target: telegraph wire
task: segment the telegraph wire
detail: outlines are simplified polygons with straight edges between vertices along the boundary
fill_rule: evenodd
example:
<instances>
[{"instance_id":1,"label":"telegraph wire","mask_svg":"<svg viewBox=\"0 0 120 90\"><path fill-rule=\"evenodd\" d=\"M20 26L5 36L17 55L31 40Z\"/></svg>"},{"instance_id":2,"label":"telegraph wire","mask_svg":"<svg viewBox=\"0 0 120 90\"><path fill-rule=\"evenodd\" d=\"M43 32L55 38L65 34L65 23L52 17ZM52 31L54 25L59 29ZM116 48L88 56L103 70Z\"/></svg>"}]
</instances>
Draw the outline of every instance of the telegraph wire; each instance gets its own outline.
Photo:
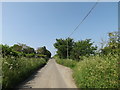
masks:
<instances>
[{"instance_id":1,"label":"telegraph wire","mask_svg":"<svg viewBox=\"0 0 120 90\"><path fill-rule=\"evenodd\" d=\"M72 32L68 37L70 37L79 27L85 20L90 14L94 8L95 8L98 3L99 0L97 0L97 1L90 10L82 20Z\"/></svg>"},{"instance_id":2,"label":"telegraph wire","mask_svg":"<svg viewBox=\"0 0 120 90\"><path fill-rule=\"evenodd\" d=\"M97 0L97 1L90 10L82 20L77 26L70 34L68 37L69 38L79 27L85 20L90 14L92 11L97 5L99 0ZM67 59L69 58L68 55L69 57L68 53L69 55L68 50L68 39L67 42Z\"/></svg>"}]
</instances>

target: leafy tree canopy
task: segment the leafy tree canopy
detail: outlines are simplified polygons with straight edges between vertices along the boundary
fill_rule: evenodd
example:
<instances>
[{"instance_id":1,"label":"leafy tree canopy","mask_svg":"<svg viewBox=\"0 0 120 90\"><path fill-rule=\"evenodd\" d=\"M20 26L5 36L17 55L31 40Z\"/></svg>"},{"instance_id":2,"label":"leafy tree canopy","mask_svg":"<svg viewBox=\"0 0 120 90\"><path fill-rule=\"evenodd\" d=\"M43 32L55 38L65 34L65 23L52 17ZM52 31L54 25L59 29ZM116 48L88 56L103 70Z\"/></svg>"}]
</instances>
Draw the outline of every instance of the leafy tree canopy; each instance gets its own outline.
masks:
<instances>
[{"instance_id":1,"label":"leafy tree canopy","mask_svg":"<svg viewBox=\"0 0 120 90\"><path fill-rule=\"evenodd\" d=\"M91 44L91 39L88 39L75 42L74 41L72 38L68 38L66 39L56 39L56 44L55 42L54 46L57 50L57 53L60 58L67 58L67 53L69 57L69 58L74 59L78 59L76 60L80 59L80 56L88 56L94 54L95 54L95 50L98 48L95 46L94 47L92 42Z\"/></svg>"},{"instance_id":2,"label":"leafy tree canopy","mask_svg":"<svg viewBox=\"0 0 120 90\"><path fill-rule=\"evenodd\" d=\"M56 43L54 43L54 47L57 49L57 53L60 58L67 58L67 51L68 49L68 54L70 57L70 53L72 49L74 42L72 38L68 38L66 39L56 39Z\"/></svg>"},{"instance_id":3,"label":"leafy tree canopy","mask_svg":"<svg viewBox=\"0 0 120 90\"><path fill-rule=\"evenodd\" d=\"M113 53L111 54L118 53L120 52L120 35L118 31L114 31L116 32L112 32L108 33L109 38L108 39L107 45L103 48L101 49L101 53L104 54L106 54Z\"/></svg>"},{"instance_id":4,"label":"leafy tree canopy","mask_svg":"<svg viewBox=\"0 0 120 90\"><path fill-rule=\"evenodd\" d=\"M44 56L42 55L47 56L47 58L50 58L51 56L51 52L47 50L45 46L41 47L39 47L36 51L39 57L40 56Z\"/></svg>"}]
</instances>

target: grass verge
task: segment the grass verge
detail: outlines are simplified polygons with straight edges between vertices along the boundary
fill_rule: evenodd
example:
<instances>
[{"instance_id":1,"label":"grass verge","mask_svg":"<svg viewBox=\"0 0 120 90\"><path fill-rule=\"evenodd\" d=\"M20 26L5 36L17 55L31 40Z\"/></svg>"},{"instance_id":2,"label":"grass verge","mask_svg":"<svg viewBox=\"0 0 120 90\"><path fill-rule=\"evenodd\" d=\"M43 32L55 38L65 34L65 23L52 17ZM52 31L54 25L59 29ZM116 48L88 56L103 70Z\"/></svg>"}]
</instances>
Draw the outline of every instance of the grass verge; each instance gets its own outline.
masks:
<instances>
[{"instance_id":1,"label":"grass verge","mask_svg":"<svg viewBox=\"0 0 120 90\"><path fill-rule=\"evenodd\" d=\"M76 66L77 62L72 60L73 59L61 59L57 58L56 61L56 62L60 64L68 67L73 68Z\"/></svg>"},{"instance_id":2,"label":"grass verge","mask_svg":"<svg viewBox=\"0 0 120 90\"><path fill-rule=\"evenodd\" d=\"M11 57L1 58L0 60L4 61L2 62L2 66L3 76L2 74L3 78L2 83L2 88L7 90L7 88L14 88L15 84L16 85L27 78L29 76L37 69L42 67L46 64L46 60L45 59L33 58L24 58L26 57L18 58Z\"/></svg>"},{"instance_id":3,"label":"grass verge","mask_svg":"<svg viewBox=\"0 0 120 90\"><path fill-rule=\"evenodd\" d=\"M118 75L119 77L118 70L118 59L119 59L118 55L110 55L106 56L90 56L89 58L85 57L82 61L76 62L72 60L65 60L61 59L63 60L57 59L57 61L58 63L69 67L73 69L73 77L76 83L78 88L116 88L120 87L119 84L119 80Z\"/></svg>"}]
</instances>

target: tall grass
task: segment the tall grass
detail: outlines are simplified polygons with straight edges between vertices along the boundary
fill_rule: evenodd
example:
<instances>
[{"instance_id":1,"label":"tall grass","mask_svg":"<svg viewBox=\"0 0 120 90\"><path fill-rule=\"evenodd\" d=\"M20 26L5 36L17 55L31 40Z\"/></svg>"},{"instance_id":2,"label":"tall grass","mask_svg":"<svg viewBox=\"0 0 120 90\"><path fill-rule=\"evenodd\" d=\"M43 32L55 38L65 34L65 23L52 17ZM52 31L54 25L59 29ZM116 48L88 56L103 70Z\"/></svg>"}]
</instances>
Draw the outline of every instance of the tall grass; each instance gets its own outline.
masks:
<instances>
[{"instance_id":1,"label":"tall grass","mask_svg":"<svg viewBox=\"0 0 120 90\"><path fill-rule=\"evenodd\" d=\"M106 56L102 56L104 57L97 56L86 58L84 58L84 60L78 63L74 69L74 73L73 75L78 87L87 88L117 88L118 86L118 56L116 55L113 56L112 54L112 56L110 55Z\"/></svg>"},{"instance_id":2,"label":"tall grass","mask_svg":"<svg viewBox=\"0 0 120 90\"><path fill-rule=\"evenodd\" d=\"M61 64L68 67L73 68L76 66L76 61L74 61L71 59L56 59L57 63Z\"/></svg>"},{"instance_id":3,"label":"tall grass","mask_svg":"<svg viewBox=\"0 0 120 90\"><path fill-rule=\"evenodd\" d=\"M0 53L0 90L2 89L2 57Z\"/></svg>"},{"instance_id":4,"label":"tall grass","mask_svg":"<svg viewBox=\"0 0 120 90\"><path fill-rule=\"evenodd\" d=\"M2 61L3 61L2 64L3 77L2 86L3 89L8 88L12 88L20 82L27 78L34 70L41 67L46 64L46 60L45 59L33 58L24 58L26 57L19 58L9 57L5 57L7 58L3 58Z\"/></svg>"},{"instance_id":5,"label":"tall grass","mask_svg":"<svg viewBox=\"0 0 120 90\"><path fill-rule=\"evenodd\" d=\"M118 78L119 74L118 69L118 62L119 58L117 54L115 55L99 56L91 56L87 58L86 56L82 61L81 61L76 64L74 68L72 68L73 70L73 76L78 87L79 88L116 88L120 87L119 84ZM61 63L59 63L66 66L70 66L68 65L63 64L67 62L65 61L67 60L61 60ZM67 61L68 62L67 64L70 64L68 63L71 62L73 61Z\"/></svg>"}]
</instances>

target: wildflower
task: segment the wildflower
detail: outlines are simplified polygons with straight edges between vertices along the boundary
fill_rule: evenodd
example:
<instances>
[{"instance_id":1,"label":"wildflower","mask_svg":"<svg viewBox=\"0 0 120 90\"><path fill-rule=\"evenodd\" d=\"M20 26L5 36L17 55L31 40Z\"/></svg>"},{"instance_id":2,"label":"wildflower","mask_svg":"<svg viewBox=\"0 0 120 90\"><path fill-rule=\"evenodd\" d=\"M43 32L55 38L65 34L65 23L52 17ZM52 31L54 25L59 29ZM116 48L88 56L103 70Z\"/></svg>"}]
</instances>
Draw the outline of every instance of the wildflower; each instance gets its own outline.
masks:
<instances>
[{"instance_id":1,"label":"wildflower","mask_svg":"<svg viewBox=\"0 0 120 90\"><path fill-rule=\"evenodd\" d=\"M10 69L11 71L12 67L11 65L9 69Z\"/></svg>"},{"instance_id":2,"label":"wildflower","mask_svg":"<svg viewBox=\"0 0 120 90\"><path fill-rule=\"evenodd\" d=\"M9 65L9 63L7 62L5 62L3 63Z\"/></svg>"},{"instance_id":3,"label":"wildflower","mask_svg":"<svg viewBox=\"0 0 120 90\"><path fill-rule=\"evenodd\" d=\"M13 59L15 57L12 56L11 58Z\"/></svg>"}]
</instances>

